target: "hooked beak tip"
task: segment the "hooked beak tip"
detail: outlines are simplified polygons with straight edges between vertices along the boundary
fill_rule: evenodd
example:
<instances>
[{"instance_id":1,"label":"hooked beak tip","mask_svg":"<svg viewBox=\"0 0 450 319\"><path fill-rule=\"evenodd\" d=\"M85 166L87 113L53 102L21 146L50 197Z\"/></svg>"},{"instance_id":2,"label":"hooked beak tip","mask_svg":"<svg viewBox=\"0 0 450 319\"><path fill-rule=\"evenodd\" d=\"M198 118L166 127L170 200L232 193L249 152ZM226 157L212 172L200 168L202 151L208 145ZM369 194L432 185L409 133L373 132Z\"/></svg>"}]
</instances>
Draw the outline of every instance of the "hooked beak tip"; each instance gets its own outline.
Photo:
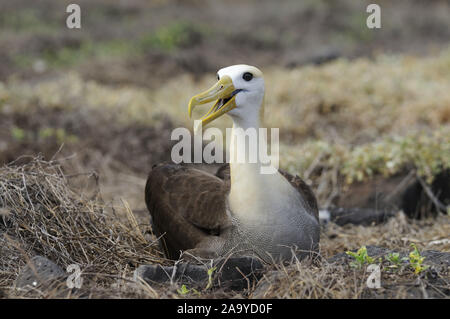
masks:
<instances>
[{"instance_id":1,"label":"hooked beak tip","mask_svg":"<svg viewBox=\"0 0 450 319\"><path fill-rule=\"evenodd\" d=\"M195 97L194 97L189 101L188 110L188 114L189 118L192 118L192 112L195 106L194 100L195 102Z\"/></svg>"},{"instance_id":2,"label":"hooked beak tip","mask_svg":"<svg viewBox=\"0 0 450 319\"><path fill-rule=\"evenodd\" d=\"M232 81L229 76L224 76L212 87L208 90L193 97L190 99L188 107L188 112L189 118L192 118L192 114L194 109L197 105L200 105L215 101L216 99L216 102L204 117L202 117L202 120L205 124L220 116L224 114L223 110L218 113L217 104L218 106L219 101L228 101L235 95L231 95L236 91Z\"/></svg>"}]
</instances>

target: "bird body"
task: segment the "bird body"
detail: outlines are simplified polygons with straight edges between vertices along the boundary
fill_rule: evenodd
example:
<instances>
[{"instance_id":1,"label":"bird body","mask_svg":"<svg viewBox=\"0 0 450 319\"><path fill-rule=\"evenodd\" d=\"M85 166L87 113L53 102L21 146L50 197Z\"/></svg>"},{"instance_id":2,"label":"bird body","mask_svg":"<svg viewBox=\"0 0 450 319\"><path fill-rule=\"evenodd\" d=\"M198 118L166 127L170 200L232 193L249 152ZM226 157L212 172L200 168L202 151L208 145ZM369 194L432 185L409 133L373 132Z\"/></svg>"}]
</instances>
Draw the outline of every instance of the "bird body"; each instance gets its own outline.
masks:
<instances>
[{"instance_id":1,"label":"bird body","mask_svg":"<svg viewBox=\"0 0 450 319\"><path fill-rule=\"evenodd\" d=\"M252 150L246 142L243 146L237 141L245 141L245 135L249 129L259 131L264 95L264 82L261 71L248 65L237 65L222 69L218 73L219 82L209 90L192 98L189 107L190 115L194 106L218 100L202 120L203 125L226 113L231 116L233 123L230 151L230 164L222 167L216 175L211 174L181 165L165 164L154 167L148 177L146 188L146 203L151 214L156 233L162 237L164 249L169 257L175 259L180 256L180 251L186 251L196 256L211 258L231 253L242 254L255 254L267 262L291 259L294 245L299 251L301 256L316 251L318 247L320 229L318 219L318 212L316 200L310 188L298 177L294 177L272 166L272 173L262 173L263 164L258 158L255 162L249 161ZM265 144L264 136L258 136L258 140L262 139Z\"/></svg>"}]
</instances>

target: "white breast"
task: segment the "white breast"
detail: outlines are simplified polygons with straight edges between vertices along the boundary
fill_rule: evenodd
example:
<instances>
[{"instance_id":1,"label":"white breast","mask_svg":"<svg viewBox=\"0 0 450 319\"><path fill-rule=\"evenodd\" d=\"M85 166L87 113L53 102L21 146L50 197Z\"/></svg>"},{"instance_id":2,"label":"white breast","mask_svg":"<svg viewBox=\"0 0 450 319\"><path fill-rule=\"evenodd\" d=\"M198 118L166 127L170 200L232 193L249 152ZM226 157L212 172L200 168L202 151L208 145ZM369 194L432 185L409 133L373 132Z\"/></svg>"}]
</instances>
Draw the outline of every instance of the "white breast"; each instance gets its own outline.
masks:
<instances>
[{"instance_id":1,"label":"white breast","mask_svg":"<svg viewBox=\"0 0 450 319\"><path fill-rule=\"evenodd\" d=\"M271 175L260 175L260 177L252 178L246 173L247 179L236 178L232 186L228 201L229 206L236 228L230 240L234 245L241 245L258 252L260 256L268 254L284 258L291 253L291 249L294 245L303 250L316 250L314 244L318 242L319 226L317 222L308 212L304 201L296 189L279 173Z\"/></svg>"}]
</instances>

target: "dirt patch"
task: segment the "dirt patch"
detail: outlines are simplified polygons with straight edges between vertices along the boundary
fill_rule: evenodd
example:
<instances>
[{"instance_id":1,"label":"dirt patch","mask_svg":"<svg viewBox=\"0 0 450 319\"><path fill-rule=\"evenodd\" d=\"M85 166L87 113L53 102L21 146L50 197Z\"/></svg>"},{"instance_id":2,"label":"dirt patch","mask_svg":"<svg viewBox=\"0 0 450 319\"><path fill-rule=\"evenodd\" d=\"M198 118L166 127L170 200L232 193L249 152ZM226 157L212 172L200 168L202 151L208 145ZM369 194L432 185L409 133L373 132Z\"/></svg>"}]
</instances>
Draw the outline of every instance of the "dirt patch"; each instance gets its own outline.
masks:
<instances>
[{"instance_id":1,"label":"dirt patch","mask_svg":"<svg viewBox=\"0 0 450 319\"><path fill-rule=\"evenodd\" d=\"M51 158L61 149L59 156L68 156L78 153L81 163L93 169L100 168L100 164L95 162L95 156L89 156L99 153L103 161L112 160L126 166L129 170L145 174L150 170L152 165L170 159L171 144L170 135L173 126L170 120L166 118L162 119L156 126L147 126L137 123L121 124L114 114L88 109L70 109L34 107L32 114L19 112L5 113L2 117L2 127L0 132L3 138L0 153L0 163L7 163L17 159L20 155L31 155L40 153L47 159Z\"/></svg>"}]
</instances>

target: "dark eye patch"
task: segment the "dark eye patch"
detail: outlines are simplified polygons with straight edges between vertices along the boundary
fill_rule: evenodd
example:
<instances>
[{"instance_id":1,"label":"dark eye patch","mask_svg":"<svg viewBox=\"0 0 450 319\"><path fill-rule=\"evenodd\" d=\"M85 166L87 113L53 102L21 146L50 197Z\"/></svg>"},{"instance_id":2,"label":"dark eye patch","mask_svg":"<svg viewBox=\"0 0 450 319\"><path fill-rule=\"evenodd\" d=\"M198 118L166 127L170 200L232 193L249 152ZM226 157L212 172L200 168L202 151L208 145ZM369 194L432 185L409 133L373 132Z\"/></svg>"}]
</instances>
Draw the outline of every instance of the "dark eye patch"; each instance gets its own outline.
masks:
<instances>
[{"instance_id":1,"label":"dark eye patch","mask_svg":"<svg viewBox=\"0 0 450 319\"><path fill-rule=\"evenodd\" d=\"M249 81L252 80L253 76L253 74L249 72L245 72L242 77L245 81Z\"/></svg>"},{"instance_id":2,"label":"dark eye patch","mask_svg":"<svg viewBox=\"0 0 450 319\"><path fill-rule=\"evenodd\" d=\"M217 76L217 80L220 80L220 77L218 73Z\"/></svg>"}]
</instances>

